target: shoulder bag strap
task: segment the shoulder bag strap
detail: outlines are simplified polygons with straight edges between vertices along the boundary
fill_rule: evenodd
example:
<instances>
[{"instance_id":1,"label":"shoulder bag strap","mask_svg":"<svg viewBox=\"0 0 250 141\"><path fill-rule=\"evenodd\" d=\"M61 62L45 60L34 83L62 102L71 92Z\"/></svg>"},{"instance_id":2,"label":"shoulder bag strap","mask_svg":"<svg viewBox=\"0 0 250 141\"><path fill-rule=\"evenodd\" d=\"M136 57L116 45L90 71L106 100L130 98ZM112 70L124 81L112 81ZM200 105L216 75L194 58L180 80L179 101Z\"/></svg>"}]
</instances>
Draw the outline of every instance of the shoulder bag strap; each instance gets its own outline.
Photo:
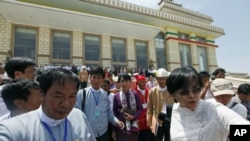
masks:
<instances>
[{"instance_id":1,"label":"shoulder bag strap","mask_svg":"<svg viewBox=\"0 0 250 141\"><path fill-rule=\"evenodd\" d=\"M166 106L166 111L167 115L166 113L165 127L165 141L170 141L170 132L171 118L173 105L168 105L170 106Z\"/></svg>"},{"instance_id":2,"label":"shoulder bag strap","mask_svg":"<svg viewBox=\"0 0 250 141\"><path fill-rule=\"evenodd\" d=\"M84 87L83 92L82 105L82 111L84 112L85 105L86 93L85 88Z\"/></svg>"}]
</instances>

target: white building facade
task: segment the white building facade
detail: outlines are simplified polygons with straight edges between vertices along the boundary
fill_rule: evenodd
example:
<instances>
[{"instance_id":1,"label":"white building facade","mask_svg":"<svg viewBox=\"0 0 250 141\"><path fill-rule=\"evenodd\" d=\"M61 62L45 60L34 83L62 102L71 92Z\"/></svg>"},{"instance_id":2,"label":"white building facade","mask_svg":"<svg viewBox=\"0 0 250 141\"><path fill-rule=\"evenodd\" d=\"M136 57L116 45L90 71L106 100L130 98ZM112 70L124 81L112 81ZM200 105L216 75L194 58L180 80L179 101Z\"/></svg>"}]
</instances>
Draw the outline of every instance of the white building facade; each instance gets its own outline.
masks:
<instances>
[{"instance_id":1,"label":"white building facade","mask_svg":"<svg viewBox=\"0 0 250 141\"><path fill-rule=\"evenodd\" d=\"M24 56L32 58L36 61L38 65L55 64L95 65L134 68L158 68L163 67L170 71L181 66L191 65L199 71L205 70L210 72L217 68L216 49L219 46L214 43L216 39L224 35L224 29L210 24L214 21L210 16L185 8L178 4L168 0L162 0L159 4L158 10L148 8L120 1L114 0L43 0L39 1L35 0L21 0L17 1L3 0L0 3L0 61L4 61L8 58L15 56Z\"/></svg>"}]
</instances>

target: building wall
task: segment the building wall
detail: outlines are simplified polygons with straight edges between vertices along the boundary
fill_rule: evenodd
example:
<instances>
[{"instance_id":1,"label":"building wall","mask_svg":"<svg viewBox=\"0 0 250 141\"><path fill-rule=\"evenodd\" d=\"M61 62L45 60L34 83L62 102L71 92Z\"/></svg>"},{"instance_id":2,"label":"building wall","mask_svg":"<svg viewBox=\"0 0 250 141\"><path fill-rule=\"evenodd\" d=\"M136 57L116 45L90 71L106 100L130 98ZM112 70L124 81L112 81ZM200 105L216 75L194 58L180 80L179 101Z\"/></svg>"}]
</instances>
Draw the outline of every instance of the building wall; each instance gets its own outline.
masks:
<instances>
[{"instance_id":1,"label":"building wall","mask_svg":"<svg viewBox=\"0 0 250 141\"><path fill-rule=\"evenodd\" d=\"M166 36L165 34L166 42L166 50L167 58L166 58L168 62L167 67L168 65L167 70L169 71L174 70L176 68L180 67L180 60L179 47L179 43L173 40L168 40L172 37L176 37L177 31L176 29L168 28L166 31Z\"/></svg>"},{"instance_id":2,"label":"building wall","mask_svg":"<svg viewBox=\"0 0 250 141\"><path fill-rule=\"evenodd\" d=\"M5 61L7 57L10 57L8 52L11 50L11 27L12 27L10 22L6 22L0 15L0 60L1 62Z\"/></svg>"},{"instance_id":3,"label":"building wall","mask_svg":"<svg viewBox=\"0 0 250 141\"><path fill-rule=\"evenodd\" d=\"M102 48L102 58L101 56L102 60L101 59L102 63L101 65L104 66L111 66L111 62L112 64L111 60L112 56L111 49L111 41L110 43L111 38L110 35L106 34L103 34L102 37L102 46L101 44Z\"/></svg>"},{"instance_id":4,"label":"building wall","mask_svg":"<svg viewBox=\"0 0 250 141\"><path fill-rule=\"evenodd\" d=\"M167 28L165 32L165 39L167 66L166 70L171 71L176 68L180 67L181 62L180 64L179 44L181 41L171 39L174 38L178 38L178 30L173 28ZM51 33L53 29L49 27L43 26L39 26L41 27L37 27L38 31L37 42L37 60L38 65L51 64ZM12 49L13 44L11 39L15 37L11 34L13 29L14 31L14 26L19 26L14 24L7 22L3 19L0 19L0 49L2 50L0 53L0 60L3 61L5 60L8 54L8 50ZM81 31L74 30L76 31L68 31L72 33L72 48L71 52L72 59L70 60L71 64L80 65L85 64L84 56L83 41L83 37L84 33ZM100 66L112 66L111 38L112 35L106 34L101 34L101 59ZM135 41L136 39L130 37L126 37L127 61L126 67L131 68L136 68L136 62ZM215 47L204 46L207 47L208 65L210 72L217 68L216 52ZM152 60L156 69L158 68L156 60L155 39L145 40L148 45L148 60ZM199 65L197 53L197 46L199 46L194 42L190 43L190 44L191 50L192 64L199 72ZM193 33L191 33L190 36L197 36ZM212 38L207 38L208 40L212 40ZM195 39L190 39L191 41L195 41Z\"/></svg>"},{"instance_id":5,"label":"building wall","mask_svg":"<svg viewBox=\"0 0 250 141\"><path fill-rule=\"evenodd\" d=\"M83 64L83 60L82 58L83 54L83 50L82 46L83 42L83 38L82 34L83 35L81 31L73 31L73 35L72 40L73 44L72 49L72 64L75 64L79 65Z\"/></svg>"},{"instance_id":6,"label":"building wall","mask_svg":"<svg viewBox=\"0 0 250 141\"><path fill-rule=\"evenodd\" d=\"M38 39L38 46L37 51L38 49L37 53L38 51L37 59L37 63L40 65L50 64L50 38L51 40L50 35L50 28L48 27L41 26L40 28L39 26Z\"/></svg>"}]
</instances>

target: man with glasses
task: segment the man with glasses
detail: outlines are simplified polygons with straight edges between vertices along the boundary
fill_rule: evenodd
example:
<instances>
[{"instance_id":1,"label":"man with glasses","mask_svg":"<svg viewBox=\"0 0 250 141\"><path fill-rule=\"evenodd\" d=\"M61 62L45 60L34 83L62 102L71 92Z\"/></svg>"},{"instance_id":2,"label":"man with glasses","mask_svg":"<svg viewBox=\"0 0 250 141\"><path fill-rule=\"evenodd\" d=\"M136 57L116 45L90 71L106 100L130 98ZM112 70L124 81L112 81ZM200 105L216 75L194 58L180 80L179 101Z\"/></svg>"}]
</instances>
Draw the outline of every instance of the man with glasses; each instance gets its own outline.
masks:
<instances>
[{"instance_id":1,"label":"man with glasses","mask_svg":"<svg viewBox=\"0 0 250 141\"><path fill-rule=\"evenodd\" d=\"M23 78L34 81L34 80L36 76L36 62L33 60L29 58L23 57L13 57L6 62L5 66L5 70L8 75L9 78L13 80L14 79ZM2 88L6 85L2 85L1 87L0 85L0 116L2 116L8 113L9 112L6 107L6 106L3 101L1 94Z\"/></svg>"}]
</instances>

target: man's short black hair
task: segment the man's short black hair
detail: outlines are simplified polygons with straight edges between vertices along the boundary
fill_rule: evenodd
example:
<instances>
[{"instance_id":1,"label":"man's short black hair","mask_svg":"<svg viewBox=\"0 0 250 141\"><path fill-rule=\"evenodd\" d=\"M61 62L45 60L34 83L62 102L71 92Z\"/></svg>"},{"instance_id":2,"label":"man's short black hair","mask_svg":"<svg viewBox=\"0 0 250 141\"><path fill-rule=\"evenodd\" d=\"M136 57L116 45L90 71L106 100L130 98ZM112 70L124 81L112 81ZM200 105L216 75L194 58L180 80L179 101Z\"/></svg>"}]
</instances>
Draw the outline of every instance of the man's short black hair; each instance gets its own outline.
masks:
<instances>
[{"instance_id":1,"label":"man's short black hair","mask_svg":"<svg viewBox=\"0 0 250 141\"><path fill-rule=\"evenodd\" d=\"M214 76L215 76L221 72L226 73L225 69L221 68L217 68L212 74Z\"/></svg>"},{"instance_id":2,"label":"man's short black hair","mask_svg":"<svg viewBox=\"0 0 250 141\"><path fill-rule=\"evenodd\" d=\"M105 79L105 73L102 67L98 66L96 66L92 68L90 72L90 76L95 75L93 74L97 75L101 75L103 79L104 77Z\"/></svg>"},{"instance_id":3,"label":"man's short black hair","mask_svg":"<svg viewBox=\"0 0 250 141\"><path fill-rule=\"evenodd\" d=\"M30 66L36 66L36 62L33 59L25 57L14 57L10 59L6 62L5 66L5 70L9 77L13 79L15 79L14 71L15 73L15 71L19 71L24 73L26 68Z\"/></svg>"},{"instance_id":4,"label":"man's short black hair","mask_svg":"<svg viewBox=\"0 0 250 141\"><path fill-rule=\"evenodd\" d=\"M210 75L209 72L205 71L201 71L200 70L199 75L202 80L204 77L209 77L210 79Z\"/></svg>"},{"instance_id":5,"label":"man's short black hair","mask_svg":"<svg viewBox=\"0 0 250 141\"><path fill-rule=\"evenodd\" d=\"M241 94L250 95L250 84L246 83L239 85L237 92L238 90L238 94Z\"/></svg>"},{"instance_id":6,"label":"man's short black hair","mask_svg":"<svg viewBox=\"0 0 250 141\"><path fill-rule=\"evenodd\" d=\"M18 79L14 80L10 83L9 83L4 86L3 85L2 94L3 101L4 101L6 105L8 110L12 111L16 109L16 107L14 103L14 100L19 99L23 99L21 100L27 101L28 98L30 94L30 89L36 89L40 90L39 85L38 83L30 80L24 79Z\"/></svg>"}]
</instances>

